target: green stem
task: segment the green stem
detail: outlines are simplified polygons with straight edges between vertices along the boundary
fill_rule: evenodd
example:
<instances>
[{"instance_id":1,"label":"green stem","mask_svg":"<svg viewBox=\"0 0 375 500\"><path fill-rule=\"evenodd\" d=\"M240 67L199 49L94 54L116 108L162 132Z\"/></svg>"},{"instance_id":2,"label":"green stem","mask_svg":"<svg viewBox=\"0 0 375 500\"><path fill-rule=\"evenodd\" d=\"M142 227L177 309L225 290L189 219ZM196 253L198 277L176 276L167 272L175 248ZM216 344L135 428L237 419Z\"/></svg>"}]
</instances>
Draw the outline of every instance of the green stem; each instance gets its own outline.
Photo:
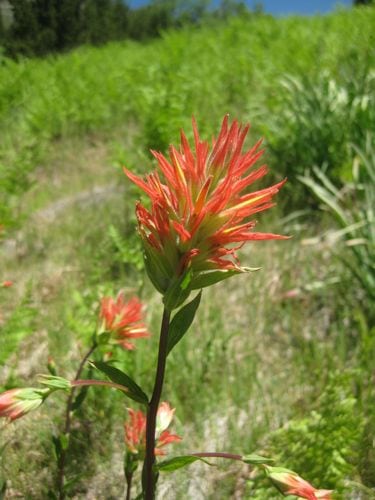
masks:
<instances>
[{"instance_id":1,"label":"green stem","mask_svg":"<svg viewBox=\"0 0 375 500\"><path fill-rule=\"evenodd\" d=\"M57 482L58 494L59 500L64 500L65 498L64 486L65 478L65 470L66 460L68 445L62 448L58 460L58 471ZM65 424L63 433L67 437L69 445L69 437L71 426L71 421L73 400L76 389L73 381L71 390L67 400L65 416ZM74 381L78 380L81 374L85 364L88 359L97 347L95 341L81 361L75 376Z\"/></svg>"},{"instance_id":2,"label":"green stem","mask_svg":"<svg viewBox=\"0 0 375 500\"><path fill-rule=\"evenodd\" d=\"M197 453L193 453L190 455L203 458L222 458L234 460L242 461L243 457L242 455L228 453L220 452L199 452Z\"/></svg>"},{"instance_id":3,"label":"green stem","mask_svg":"<svg viewBox=\"0 0 375 500\"><path fill-rule=\"evenodd\" d=\"M128 473L130 474L126 474L127 489L126 494L126 500L131 500L131 489L132 483L133 473Z\"/></svg>"},{"instance_id":4,"label":"green stem","mask_svg":"<svg viewBox=\"0 0 375 500\"><path fill-rule=\"evenodd\" d=\"M170 311L164 308L160 334L157 367L153 392L148 406L146 430L146 452L143 470L143 492L145 500L154 500L155 496L155 478L153 468L155 461L155 438L156 420L157 412L160 401L164 379L167 354L168 337L170 321Z\"/></svg>"}]
</instances>

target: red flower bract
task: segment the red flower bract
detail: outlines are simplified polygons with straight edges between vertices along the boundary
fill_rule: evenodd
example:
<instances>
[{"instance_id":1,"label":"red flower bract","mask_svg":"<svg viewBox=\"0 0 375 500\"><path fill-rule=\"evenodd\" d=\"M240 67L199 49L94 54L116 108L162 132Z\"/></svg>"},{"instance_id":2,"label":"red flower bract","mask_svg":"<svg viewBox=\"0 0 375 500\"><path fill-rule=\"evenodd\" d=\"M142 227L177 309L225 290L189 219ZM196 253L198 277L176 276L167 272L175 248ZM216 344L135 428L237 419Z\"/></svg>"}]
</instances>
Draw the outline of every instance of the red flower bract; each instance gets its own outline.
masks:
<instances>
[{"instance_id":1,"label":"red flower bract","mask_svg":"<svg viewBox=\"0 0 375 500\"><path fill-rule=\"evenodd\" d=\"M143 321L142 310L142 304L136 296L126 302L122 292L120 292L115 300L111 297L104 297L101 302L100 317L101 322L100 331L110 333L114 336L115 342L119 344L126 349L130 350L134 349L134 345L128 340L150 336Z\"/></svg>"},{"instance_id":2,"label":"red flower bract","mask_svg":"<svg viewBox=\"0 0 375 500\"><path fill-rule=\"evenodd\" d=\"M219 136L213 142L211 151L208 143L200 139L196 124L193 119L194 149L191 148L183 132L181 132L181 145L179 151L172 145L169 149L169 159L159 152L151 151L158 163L159 172L150 173L143 179L124 169L127 176L149 196L152 205L149 209L138 202L136 209L139 229L144 245L146 267L151 280L158 290L164 295L179 279L188 291L209 285L246 269L239 266L236 252L246 241L286 238L275 234L253 232L256 220L249 220L250 216L274 206L272 199L285 181L250 193L247 188L267 173L266 164L254 169L255 164L263 154L259 140L248 152L241 151L250 125L242 126L236 121L229 125L227 115L223 120Z\"/></svg>"},{"instance_id":3,"label":"red flower bract","mask_svg":"<svg viewBox=\"0 0 375 500\"><path fill-rule=\"evenodd\" d=\"M146 415L140 410L137 411L129 408L130 421L126 422L124 426L125 432L125 443L128 451L135 455L144 455L146 444ZM171 443L181 441L181 437L171 433L167 430L173 418L174 411L167 402L163 402L159 406L157 414L157 423L155 436L156 442L155 455L165 455L166 453L161 448Z\"/></svg>"},{"instance_id":4,"label":"red flower bract","mask_svg":"<svg viewBox=\"0 0 375 500\"><path fill-rule=\"evenodd\" d=\"M133 454L137 454L140 450L145 448L146 421L146 415L140 410L137 411L133 409L129 408L128 410L130 417L130 422L125 423L124 427L125 431L125 441L127 449Z\"/></svg>"}]
</instances>

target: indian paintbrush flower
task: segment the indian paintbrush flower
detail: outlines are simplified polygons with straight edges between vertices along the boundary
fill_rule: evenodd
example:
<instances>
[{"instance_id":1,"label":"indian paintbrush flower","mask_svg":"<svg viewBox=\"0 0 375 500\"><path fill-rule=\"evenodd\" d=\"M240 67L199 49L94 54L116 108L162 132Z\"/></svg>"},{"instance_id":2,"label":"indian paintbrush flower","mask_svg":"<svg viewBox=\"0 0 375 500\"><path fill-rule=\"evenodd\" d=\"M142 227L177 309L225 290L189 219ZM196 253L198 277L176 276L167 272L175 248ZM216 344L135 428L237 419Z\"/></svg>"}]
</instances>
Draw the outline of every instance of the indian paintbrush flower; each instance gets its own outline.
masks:
<instances>
[{"instance_id":1,"label":"indian paintbrush flower","mask_svg":"<svg viewBox=\"0 0 375 500\"><path fill-rule=\"evenodd\" d=\"M150 173L143 179L124 169L127 176L148 195L152 204L148 209L138 201L136 209L139 231L143 241L146 269L153 284L164 296L164 303L170 310L178 306L186 299L191 290L202 288L249 269L240 266L236 252L245 242L272 239L282 239L287 237L274 234L254 232L256 221L250 217L275 205L272 200L285 181L263 189L249 192L248 187L266 175L268 166L262 165L254 169L255 164L263 154L260 140L247 152L241 151L250 125L241 126L236 120L229 124L227 115L223 121L219 135L210 148L209 143L200 139L196 124L193 119L194 149L190 145L185 135L181 130L181 145L179 150L171 145L169 149L169 159L159 152L151 151L158 163L159 172Z\"/></svg>"},{"instance_id":2,"label":"indian paintbrush flower","mask_svg":"<svg viewBox=\"0 0 375 500\"><path fill-rule=\"evenodd\" d=\"M309 483L294 472L287 469L277 467L265 466L268 477L281 492L285 495L294 495L309 500L330 500L332 491L330 490L320 490L316 489Z\"/></svg>"},{"instance_id":3,"label":"indian paintbrush flower","mask_svg":"<svg viewBox=\"0 0 375 500\"><path fill-rule=\"evenodd\" d=\"M127 450L131 453L135 455L143 456L145 451L146 443L146 415L140 410L137 411L129 408L130 421L125 423L125 442ZM167 429L172 421L175 410L171 408L167 402L162 402L159 406L157 414L157 420L155 436L156 442L155 455L165 455L165 450L159 449L173 442L177 442L181 441L181 437L170 433Z\"/></svg>"},{"instance_id":4,"label":"indian paintbrush flower","mask_svg":"<svg viewBox=\"0 0 375 500\"><path fill-rule=\"evenodd\" d=\"M125 435L125 443L127 448L129 452L133 454L137 454L144 448L145 444L144 444L146 429L146 415L140 410L137 411L133 409L129 408L128 411L130 418L130 422L124 423Z\"/></svg>"},{"instance_id":5,"label":"indian paintbrush flower","mask_svg":"<svg viewBox=\"0 0 375 500\"><path fill-rule=\"evenodd\" d=\"M5 393L0 394L0 417L5 417L12 421L17 419L38 408L42 404L45 399L51 392L49 389L23 388L16 388L3 392Z\"/></svg>"},{"instance_id":6,"label":"indian paintbrush flower","mask_svg":"<svg viewBox=\"0 0 375 500\"><path fill-rule=\"evenodd\" d=\"M134 297L126 301L122 292L120 292L115 300L111 297L104 297L101 302L99 318L98 336L108 333L115 343L120 345L127 350L132 350L135 346L129 340L144 337L150 337L143 320L142 309L142 304L138 298Z\"/></svg>"}]
</instances>

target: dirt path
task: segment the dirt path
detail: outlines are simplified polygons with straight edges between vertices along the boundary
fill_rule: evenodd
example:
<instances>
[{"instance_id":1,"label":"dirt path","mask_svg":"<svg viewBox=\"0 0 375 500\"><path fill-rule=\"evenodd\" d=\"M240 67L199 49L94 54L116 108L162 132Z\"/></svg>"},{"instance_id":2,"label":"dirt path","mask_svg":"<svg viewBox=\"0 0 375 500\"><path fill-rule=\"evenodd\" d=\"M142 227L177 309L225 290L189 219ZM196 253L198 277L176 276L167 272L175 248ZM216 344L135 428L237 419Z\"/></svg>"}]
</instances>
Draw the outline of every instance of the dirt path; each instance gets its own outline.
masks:
<instances>
[{"instance_id":1,"label":"dirt path","mask_svg":"<svg viewBox=\"0 0 375 500\"><path fill-rule=\"evenodd\" d=\"M85 241L90 240L90 231L102 226L104 235L114 214L124 198L125 184L121 185L118 175L111 165L109 143L88 139L71 139L66 143L57 144L51 155L50 165L36 169L33 175L33 186L21 201L21 212L26 216L22 227L0 242L0 257L3 269L0 278L13 280L14 284L2 297L1 313L4 326L11 317L14 324L8 333L0 339L0 353L2 342L13 343L12 337L19 339L19 347L6 361L0 371L0 384L8 379L13 373L23 379L30 379L34 374L45 370L45 363L48 356L48 332L53 326L50 322L54 315L61 316L61 295L66 287L72 286L80 277L82 260L87 258L81 255L85 250ZM26 319L21 318L23 308ZM82 245L77 244L82 237Z\"/></svg>"}]
</instances>

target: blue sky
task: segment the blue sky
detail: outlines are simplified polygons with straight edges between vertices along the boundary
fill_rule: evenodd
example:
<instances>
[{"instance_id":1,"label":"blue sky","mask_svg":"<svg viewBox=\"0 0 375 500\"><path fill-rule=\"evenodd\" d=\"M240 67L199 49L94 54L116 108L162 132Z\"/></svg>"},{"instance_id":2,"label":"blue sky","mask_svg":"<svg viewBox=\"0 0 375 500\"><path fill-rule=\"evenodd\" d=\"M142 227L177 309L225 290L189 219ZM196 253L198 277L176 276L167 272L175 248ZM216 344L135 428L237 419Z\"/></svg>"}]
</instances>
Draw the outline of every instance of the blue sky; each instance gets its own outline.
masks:
<instances>
[{"instance_id":1,"label":"blue sky","mask_svg":"<svg viewBox=\"0 0 375 500\"><path fill-rule=\"evenodd\" d=\"M264 0L263 2L264 10L275 15L280 15L294 13L303 14L326 13L331 11L339 4L346 6L352 6L352 0L341 0L339 3L335 0ZM251 6L252 2L247 1L246 3Z\"/></svg>"},{"instance_id":2,"label":"blue sky","mask_svg":"<svg viewBox=\"0 0 375 500\"><path fill-rule=\"evenodd\" d=\"M351 6L352 4L352 0L263 0L264 11L276 15L283 15L295 13L299 14L303 14L326 13L332 11L336 5ZM149 3L147 0L128 0L128 4L135 7ZM254 5L254 0L245 0L246 4L250 6L250 7ZM214 1L215 5L220 2Z\"/></svg>"}]
</instances>

